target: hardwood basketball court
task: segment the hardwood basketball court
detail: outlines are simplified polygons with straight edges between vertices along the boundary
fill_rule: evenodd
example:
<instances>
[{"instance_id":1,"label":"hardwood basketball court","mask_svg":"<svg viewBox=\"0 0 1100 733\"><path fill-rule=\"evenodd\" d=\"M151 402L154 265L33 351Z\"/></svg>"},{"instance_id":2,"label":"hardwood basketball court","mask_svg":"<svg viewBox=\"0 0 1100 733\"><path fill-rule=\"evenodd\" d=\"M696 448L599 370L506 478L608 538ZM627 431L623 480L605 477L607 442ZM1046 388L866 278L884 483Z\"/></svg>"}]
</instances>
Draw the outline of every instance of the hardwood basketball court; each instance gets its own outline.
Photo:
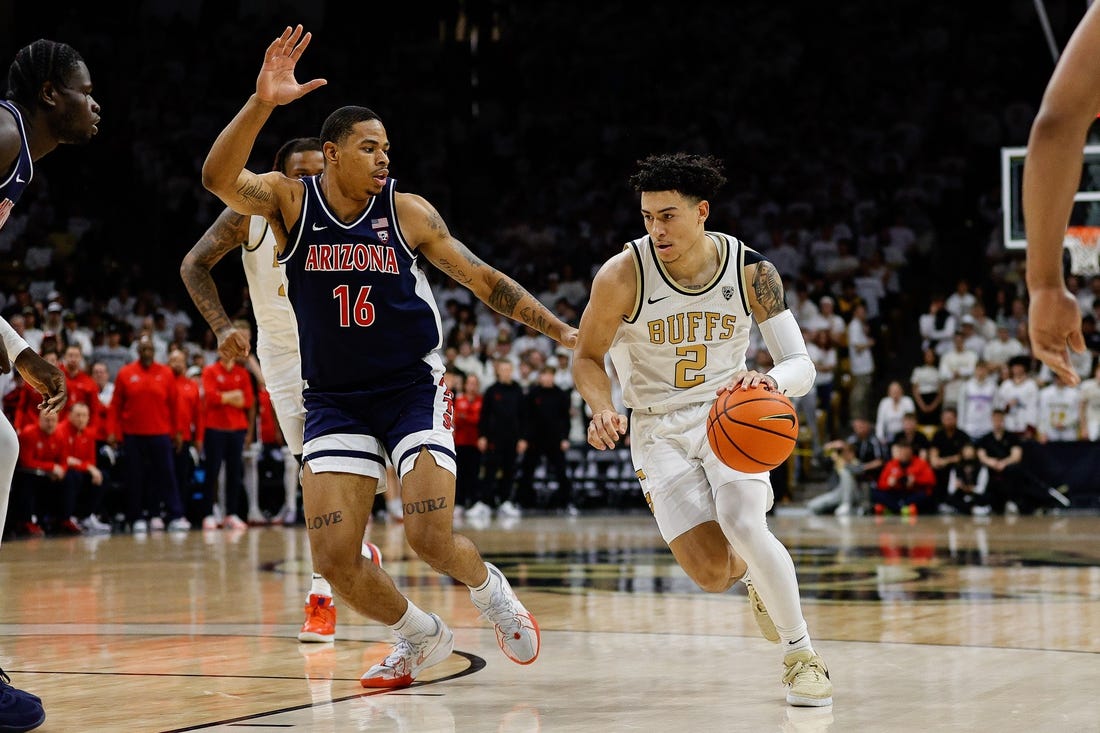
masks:
<instances>
[{"instance_id":1,"label":"hardwood basketball court","mask_svg":"<svg viewBox=\"0 0 1100 733\"><path fill-rule=\"evenodd\" d=\"M0 628L0 663L18 685L43 697L49 718L40 731L477 731L925 731L1100 731L1096 700L1100 675L1100 517L942 518L841 518L783 514L769 520L796 560L810 632L832 672L836 701L830 709L793 709L784 702L780 649L758 635L741 585L721 597L702 593L676 567L648 514L529 518L462 528L506 574L543 629L542 653L529 668L512 664L497 648L492 630L478 618L465 591L410 556L400 526L375 525L371 539L383 548L385 568L420 607L439 613L455 630L455 653L411 688L392 692L363 690L357 678L388 651L388 631L340 606L337 643L307 646L296 641L308 579L308 543L303 529L261 529L20 541L4 544L0 573L8 593Z\"/></svg>"}]
</instances>

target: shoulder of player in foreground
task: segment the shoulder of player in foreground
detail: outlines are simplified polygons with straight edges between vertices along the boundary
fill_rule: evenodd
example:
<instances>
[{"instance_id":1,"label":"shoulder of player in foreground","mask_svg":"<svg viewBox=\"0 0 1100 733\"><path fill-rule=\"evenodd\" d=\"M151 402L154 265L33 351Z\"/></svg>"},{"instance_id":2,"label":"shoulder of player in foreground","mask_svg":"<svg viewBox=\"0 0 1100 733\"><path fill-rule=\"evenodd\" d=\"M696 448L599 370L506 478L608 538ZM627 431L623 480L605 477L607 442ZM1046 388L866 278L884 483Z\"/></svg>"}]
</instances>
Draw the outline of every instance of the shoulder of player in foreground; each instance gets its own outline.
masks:
<instances>
[{"instance_id":1,"label":"shoulder of player in foreground","mask_svg":"<svg viewBox=\"0 0 1100 733\"><path fill-rule=\"evenodd\" d=\"M0 109L0 176L7 173L17 158L22 144L19 128L14 116L5 109Z\"/></svg>"}]
</instances>

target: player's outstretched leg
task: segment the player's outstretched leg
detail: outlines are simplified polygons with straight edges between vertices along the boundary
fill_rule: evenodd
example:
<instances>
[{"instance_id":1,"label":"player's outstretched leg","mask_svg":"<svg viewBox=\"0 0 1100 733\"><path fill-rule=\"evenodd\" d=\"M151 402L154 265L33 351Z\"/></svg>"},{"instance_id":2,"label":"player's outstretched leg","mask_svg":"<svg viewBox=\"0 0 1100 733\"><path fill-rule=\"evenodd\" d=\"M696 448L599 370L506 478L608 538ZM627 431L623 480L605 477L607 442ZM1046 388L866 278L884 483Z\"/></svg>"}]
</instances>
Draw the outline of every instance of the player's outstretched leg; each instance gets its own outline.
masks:
<instances>
[{"instance_id":1,"label":"player's outstretched leg","mask_svg":"<svg viewBox=\"0 0 1100 733\"><path fill-rule=\"evenodd\" d=\"M480 587L470 589L471 599L484 618L494 625L498 644L506 656L516 663L526 665L534 662L538 657L541 641L540 630L534 617L521 603L502 572L492 564L484 563L489 575Z\"/></svg>"},{"instance_id":2,"label":"player's outstretched leg","mask_svg":"<svg viewBox=\"0 0 1100 733\"><path fill-rule=\"evenodd\" d=\"M335 641L336 611L330 585L320 574L313 572L312 577L312 585L305 604L305 619L298 636L298 641L306 643L323 643ZM376 566L381 567L382 555L380 547L364 540L361 554Z\"/></svg>"}]
</instances>

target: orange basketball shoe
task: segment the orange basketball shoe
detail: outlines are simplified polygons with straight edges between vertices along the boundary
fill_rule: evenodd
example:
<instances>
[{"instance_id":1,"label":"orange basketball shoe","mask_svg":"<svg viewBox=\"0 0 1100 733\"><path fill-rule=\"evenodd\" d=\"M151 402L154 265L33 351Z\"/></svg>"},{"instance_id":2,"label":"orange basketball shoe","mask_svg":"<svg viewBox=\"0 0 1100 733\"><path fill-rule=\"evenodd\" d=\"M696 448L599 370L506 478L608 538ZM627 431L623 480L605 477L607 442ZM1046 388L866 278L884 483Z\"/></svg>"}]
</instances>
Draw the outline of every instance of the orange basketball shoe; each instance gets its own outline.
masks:
<instances>
[{"instance_id":1,"label":"orange basketball shoe","mask_svg":"<svg viewBox=\"0 0 1100 733\"><path fill-rule=\"evenodd\" d=\"M326 643L334 641L335 637L336 611L331 597L317 594L311 594L305 608L306 617L298 636L300 642ZM379 547L373 543L365 541L362 544L362 555L371 561L376 567L381 567L382 559L382 553Z\"/></svg>"},{"instance_id":2,"label":"orange basketball shoe","mask_svg":"<svg viewBox=\"0 0 1100 733\"><path fill-rule=\"evenodd\" d=\"M306 619L298 635L298 641L322 643L335 641L336 610L331 597L311 594L305 607Z\"/></svg>"}]
</instances>

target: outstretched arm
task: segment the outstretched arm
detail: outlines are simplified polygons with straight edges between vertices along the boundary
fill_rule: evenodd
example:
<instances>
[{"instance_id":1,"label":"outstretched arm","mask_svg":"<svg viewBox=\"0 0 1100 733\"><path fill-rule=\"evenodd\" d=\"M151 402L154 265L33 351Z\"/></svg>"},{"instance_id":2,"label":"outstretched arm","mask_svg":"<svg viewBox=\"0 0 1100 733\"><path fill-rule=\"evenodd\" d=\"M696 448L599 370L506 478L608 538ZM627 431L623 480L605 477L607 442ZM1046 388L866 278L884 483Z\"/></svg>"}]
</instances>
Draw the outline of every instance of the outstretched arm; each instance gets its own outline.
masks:
<instances>
[{"instance_id":1,"label":"outstretched arm","mask_svg":"<svg viewBox=\"0 0 1100 733\"><path fill-rule=\"evenodd\" d=\"M247 240L250 217L226 209L185 256L180 268L180 274L193 301L218 339L218 347L220 355L232 359L247 356L250 348L249 342L245 335L233 327L231 321L220 300L216 285L211 274L211 269L225 254L238 248Z\"/></svg>"},{"instance_id":2,"label":"outstretched arm","mask_svg":"<svg viewBox=\"0 0 1100 733\"><path fill-rule=\"evenodd\" d=\"M582 315L573 365L574 383L593 415L588 428L588 443L599 450L614 448L620 436L626 433L628 422L626 416L616 412L612 400L610 379L605 368L605 358L620 324L634 309L637 292L636 266L630 251L623 251L608 261L595 276L589 301Z\"/></svg>"},{"instance_id":3,"label":"outstretched arm","mask_svg":"<svg viewBox=\"0 0 1100 733\"><path fill-rule=\"evenodd\" d=\"M568 348L574 348L577 336L577 329L563 322L555 316L539 301L511 278L483 262L462 243L451 235L441 216L425 199L411 194L398 194L397 207L403 234L412 247L420 252L437 267L457 282L472 291L477 297L499 313L512 319L530 326Z\"/></svg>"},{"instance_id":4,"label":"outstretched arm","mask_svg":"<svg viewBox=\"0 0 1100 733\"><path fill-rule=\"evenodd\" d=\"M294 76L294 67L312 38L310 33L303 34L302 25L293 29L289 27L269 45L256 84L256 91L215 141L202 168L202 184L231 208L241 213L271 217L279 211L282 195L291 181L278 173L259 175L248 171L245 167L258 133L276 106L287 104L326 83L322 78L299 85Z\"/></svg>"},{"instance_id":5,"label":"outstretched arm","mask_svg":"<svg viewBox=\"0 0 1100 733\"><path fill-rule=\"evenodd\" d=\"M1027 282L1030 298L1029 331L1034 353L1067 383L1076 385L1080 380L1069 362L1067 345L1079 354L1085 350L1078 304L1065 287L1062 271L1063 240L1079 182L1087 133L1100 109L1100 4L1093 4L1071 38L1050 80L1029 137L1023 181L1023 203L1027 243Z\"/></svg>"}]
</instances>

